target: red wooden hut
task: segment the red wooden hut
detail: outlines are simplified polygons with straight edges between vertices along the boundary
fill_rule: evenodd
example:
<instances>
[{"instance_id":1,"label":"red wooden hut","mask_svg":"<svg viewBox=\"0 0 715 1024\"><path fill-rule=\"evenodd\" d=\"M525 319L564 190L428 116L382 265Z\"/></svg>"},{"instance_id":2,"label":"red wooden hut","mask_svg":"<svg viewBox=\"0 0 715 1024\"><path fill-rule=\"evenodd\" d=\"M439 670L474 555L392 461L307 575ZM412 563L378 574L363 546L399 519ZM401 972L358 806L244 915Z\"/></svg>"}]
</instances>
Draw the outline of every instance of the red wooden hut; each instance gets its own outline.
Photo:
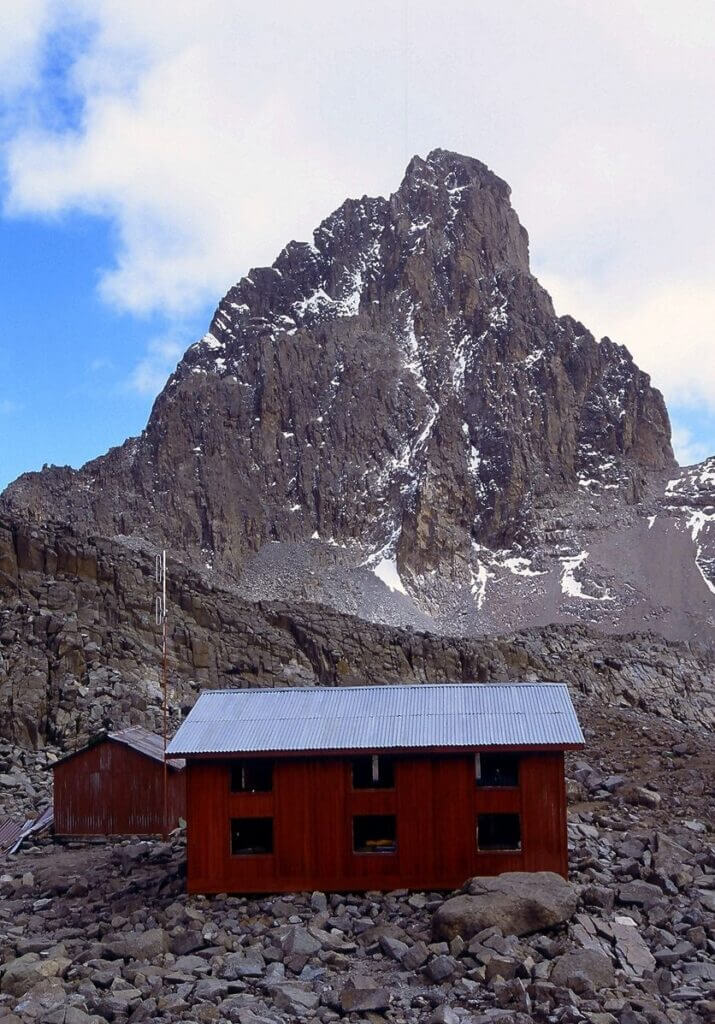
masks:
<instances>
[{"instance_id":1,"label":"red wooden hut","mask_svg":"<svg viewBox=\"0 0 715 1024\"><path fill-rule=\"evenodd\" d=\"M80 749L60 759L53 765L55 834L69 836L118 835L149 835L162 833L164 829L164 759L162 738L140 727L132 727L116 732L102 733ZM172 830L186 813L186 782L185 761L171 758L168 763L167 827Z\"/></svg>"},{"instance_id":2,"label":"red wooden hut","mask_svg":"<svg viewBox=\"0 0 715 1024\"><path fill-rule=\"evenodd\" d=\"M564 750L582 747L584 740L565 684L441 684L208 691L201 696L169 746L169 754L187 759L187 886L191 892L245 892L390 889L400 887L443 889L456 887L469 876L515 870L567 872L567 849Z\"/></svg>"}]
</instances>

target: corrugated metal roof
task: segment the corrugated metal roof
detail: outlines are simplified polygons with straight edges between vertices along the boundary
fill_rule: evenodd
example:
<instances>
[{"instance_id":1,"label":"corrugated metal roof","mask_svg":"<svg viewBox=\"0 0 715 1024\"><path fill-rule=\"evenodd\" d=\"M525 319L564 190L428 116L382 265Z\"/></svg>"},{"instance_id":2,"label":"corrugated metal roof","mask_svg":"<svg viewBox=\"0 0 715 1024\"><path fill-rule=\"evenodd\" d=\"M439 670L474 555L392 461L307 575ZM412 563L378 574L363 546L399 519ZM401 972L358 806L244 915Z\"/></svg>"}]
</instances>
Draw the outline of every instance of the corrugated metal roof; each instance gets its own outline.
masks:
<instances>
[{"instance_id":1,"label":"corrugated metal roof","mask_svg":"<svg viewBox=\"0 0 715 1024\"><path fill-rule=\"evenodd\" d=\"M168 753L186 756L205 753L270 752L449 747L511 746L582 746L584 739L566 685L541 683L455 684L402 685L228 690L204 691L168 747Z\"/></svg>"},{"instance_id":2,"label":"corrugated metal roof","mask_svg":"<svg viewBox=\"0 0 715 1024\"><path fill-rule=\"evenodd\" d=\"M22 836L24 828L28 825L28 822L22 819L3 818L0 822L0 856L9 852L14 846L18 839Z\"/></svg>"},{"instance_id":3,"label":"corrugated metal roof","mask_svg":"<svg viewBox=\"0 0 715 1024\"><path fill-rule=\"evenodd\" d=\"M16 852L25 838L34 834L39 834L48 829L54 824L54 816L53 805L50 804L40 812L36 818L32 819L22 820L7 818L0 821L0 855Z\"/></svg>"},{"instance_id":4,"label":"corrugated metal roof","mask_svg":"<svg viewBox=\"0 0 715 1024\"><path fill-rule=\"evenodd\" d=\"M163 737L138 726L108 733L108 738L131 748L161 763L164 759ZM185 762L181 760L173 760L169 762L169 766L177 770L185 768Z\"/></svg>"},{"instance_id":5,"label":"corrugated metal roof","mask_svg":"<svg viewBox=\"0 0 715 1024\"><path fill-rule=\"evenodd\" d=\"M107 740L119 743L132 749L158 762L163 763L164 758L162 737L139 726L133 726L119 731L99 733L88 742L78 749L67 754L55 761L51 767L61 764ZM186 761L179 759L166 760L169 767L179 771L184 769Z\"/></svg>"}]
</instances>

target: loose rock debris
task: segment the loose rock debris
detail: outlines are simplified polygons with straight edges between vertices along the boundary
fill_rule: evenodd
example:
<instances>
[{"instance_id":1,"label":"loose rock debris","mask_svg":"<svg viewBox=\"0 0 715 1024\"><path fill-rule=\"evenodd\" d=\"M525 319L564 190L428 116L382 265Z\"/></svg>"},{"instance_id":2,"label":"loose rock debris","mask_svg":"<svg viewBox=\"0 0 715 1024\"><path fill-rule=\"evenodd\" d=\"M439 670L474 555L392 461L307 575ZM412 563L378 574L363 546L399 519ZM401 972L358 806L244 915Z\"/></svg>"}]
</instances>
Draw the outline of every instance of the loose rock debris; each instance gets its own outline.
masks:
<instances>
[{"instance_id":1,"label":"loose rock debris","mask_svg":"<svg viewBox=\"0 0 715 1024\"><path fill-rule=\"evenodd\" d=\"M509 935L505 917L473 934L441 936L438 923L447 899L481 892L484 882L466 879L462 893L306 893L258 898L187 896L184 891L184 842L179 833L168 843L153 841L63 845L42 839L0 865L0 1024L168 1021L283 1024L287 1022L388 1021L398 1024L526 1024L530 1021L600 1024L689 1024L711 1019L715 1010L715 864L708 813L712 803L712 759L707 735L679 731L643 713L591 707L584 716L590 744L569 766L571 876L561 922ZM654 799L634 798L632 787L645 789ZM530 899L538 895L539 877L534 875ZM545 881L543 899L554 897Z\"/></svg>"}]
</instances>

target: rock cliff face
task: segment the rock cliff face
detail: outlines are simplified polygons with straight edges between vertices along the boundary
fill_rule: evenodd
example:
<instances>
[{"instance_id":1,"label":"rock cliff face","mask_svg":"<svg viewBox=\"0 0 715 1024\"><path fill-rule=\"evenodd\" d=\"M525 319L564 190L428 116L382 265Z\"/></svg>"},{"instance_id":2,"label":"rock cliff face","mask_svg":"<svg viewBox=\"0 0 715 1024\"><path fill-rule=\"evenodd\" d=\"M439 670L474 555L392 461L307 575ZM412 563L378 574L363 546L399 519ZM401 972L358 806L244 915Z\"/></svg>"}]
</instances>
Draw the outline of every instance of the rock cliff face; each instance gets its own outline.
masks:
<instances>
[{"instance_id":1,"label":"rock cliff face","mask_svg":"<svg viewBox=\"0 0 715 1024\"><path fill-rule=\"evenodd\" d=\"M365 556L395 559L402 575L416 580L433 571L453 581L470 583L476 544L499 548L531 544L541 507L552 508L587 479L602 482L630 503L644 496L649 474L667 471L673 464L667 414L661 397L623 348L605 339L599 344L575 319L555 316L550 298L529 271L527 236L509 202L509 187L478 161L440 150L411 162L400 188L389 198L349 200L318 227L312 244L290 242L271 267L251 271L221 300L206 337L189 349L156 402L145 433L76 472L57 468L22 477L6 491L5 504L44 520L52 515L105 535L135 534L168 544L176 552L235 574L268 541L303 542L313 537L358 547Z\"/></svg>"},{"instance_id":2,"label":"rock cliff face","mask_svg":"<svg viewBox=\"0 0 715 1024\"><path fill-rule=\"evenodd\" d=\"M612 633L653 628L672 639L715 637L715 480L710 462L677 475L664 401L624 348L593 336L572 317L556 317L550 298L529 271L527 236L510 204L508 186L476 160L439 150L411 162L400 188L389 198L348 200L317 228L312 244L291 242L270 267L251 271L221 301L206 335L188 350L155 403L145 432L78 470L54 467L21 477L4 492L0 504L16 520L69 523L77 533L168 547L174 556L249 600L311 601L375 622L453 635L491 634L550 623L586 623Z\"/></svg>"},{"instance_id":3,"label":"rock cliff face","mask_svg":"<svg viewBox=\"0 0 715 1024\"><path fill-rule=\"evenodd\" d=\"M172 729L178 726L183 710L191 706L200 688L243 685L334 685L402 681L416 682L557 679L567 681L575 694L588 694L607 705L642 707L697 728L715 725L715 652L707 645L673 643L649 633L610 638L583 626L552 626L495 637L450 637L360 621L325 607L276 601L251 603L182 564L170 562L169 665ZM154 618L154 553L109 540L89 540L64 529L42 528L0 516L0 736L26 747L72 748L101 728L136 724L160 731L161 709L159 634Z\"/></svg>"}]
</instances>

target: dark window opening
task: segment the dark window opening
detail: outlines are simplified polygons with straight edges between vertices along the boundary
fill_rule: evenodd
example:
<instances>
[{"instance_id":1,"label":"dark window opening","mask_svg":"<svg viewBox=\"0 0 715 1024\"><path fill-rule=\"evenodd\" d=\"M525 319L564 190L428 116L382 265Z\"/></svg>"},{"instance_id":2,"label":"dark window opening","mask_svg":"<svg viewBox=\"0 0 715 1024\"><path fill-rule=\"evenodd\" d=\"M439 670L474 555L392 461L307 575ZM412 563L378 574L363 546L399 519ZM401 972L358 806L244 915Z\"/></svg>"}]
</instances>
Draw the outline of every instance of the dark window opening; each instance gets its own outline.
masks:
<instances>
[{"instance_id":1,"label":"dark window opening","mask_svg":"<svg viewBox=\"0 0 715 1024\"><path fill-rule=\"evenodd\" d=\"M492 850L521 850L521 841L520 818L519 814L507 813L478 814L477 837L477 845L479 850L487 851Z\"/></svg>"},{"instance_id":2,"label":"dark window opening","mask_svg":"<svg viewBox=\"0 0 715 1024\"><path fill-rule=\"evenodd\" d=\"M476 754L476 778L478 786L487 787L515 787L519 785L519 757L513 754L491 753Z\"/></svg>"},{"instance_id":3,"label":"dark window opening","mask_svg":"<svg viewBox=\"0 0 715 1024\"><path fill-rule=\"evenodd\" d=\"M271 792L273 787L273 761L269 759L256 758L238 760L231 764L231 791L236 793L243 792Z\"/></svg>"},{"instance_id":4,"label":"dark window opening","mask_svg":"<svg viewBox=\"0 0 715 1024\"><path fill-rule=\"evenodd\" d=\"M231 854L236 855L259 854L269 854L273 852L273 818L233 818L231 822Z\"/></svg>"},{"instance_id":5,"label":"dark window opening","mask_svg":"<svg viewBox=\"0 0 715 1024\"><path fill-rule=\"evenodd\" d=\"M394 788L394 759L388 756L380 755L370 755L353 759L352 775L353 789L389 789Z\"/></svg>"},{"instance_id":6,"label":"dark window opening","mask_svg":"<svg viewBox=\"0 0 715 1024\"><path fill-rule=\"evenodd\" d=\"M394 853L397 849L396 826L396 815L363 815L353 817L353 844L354 852L361 853Z\"/></svg>"}]
</instances>

